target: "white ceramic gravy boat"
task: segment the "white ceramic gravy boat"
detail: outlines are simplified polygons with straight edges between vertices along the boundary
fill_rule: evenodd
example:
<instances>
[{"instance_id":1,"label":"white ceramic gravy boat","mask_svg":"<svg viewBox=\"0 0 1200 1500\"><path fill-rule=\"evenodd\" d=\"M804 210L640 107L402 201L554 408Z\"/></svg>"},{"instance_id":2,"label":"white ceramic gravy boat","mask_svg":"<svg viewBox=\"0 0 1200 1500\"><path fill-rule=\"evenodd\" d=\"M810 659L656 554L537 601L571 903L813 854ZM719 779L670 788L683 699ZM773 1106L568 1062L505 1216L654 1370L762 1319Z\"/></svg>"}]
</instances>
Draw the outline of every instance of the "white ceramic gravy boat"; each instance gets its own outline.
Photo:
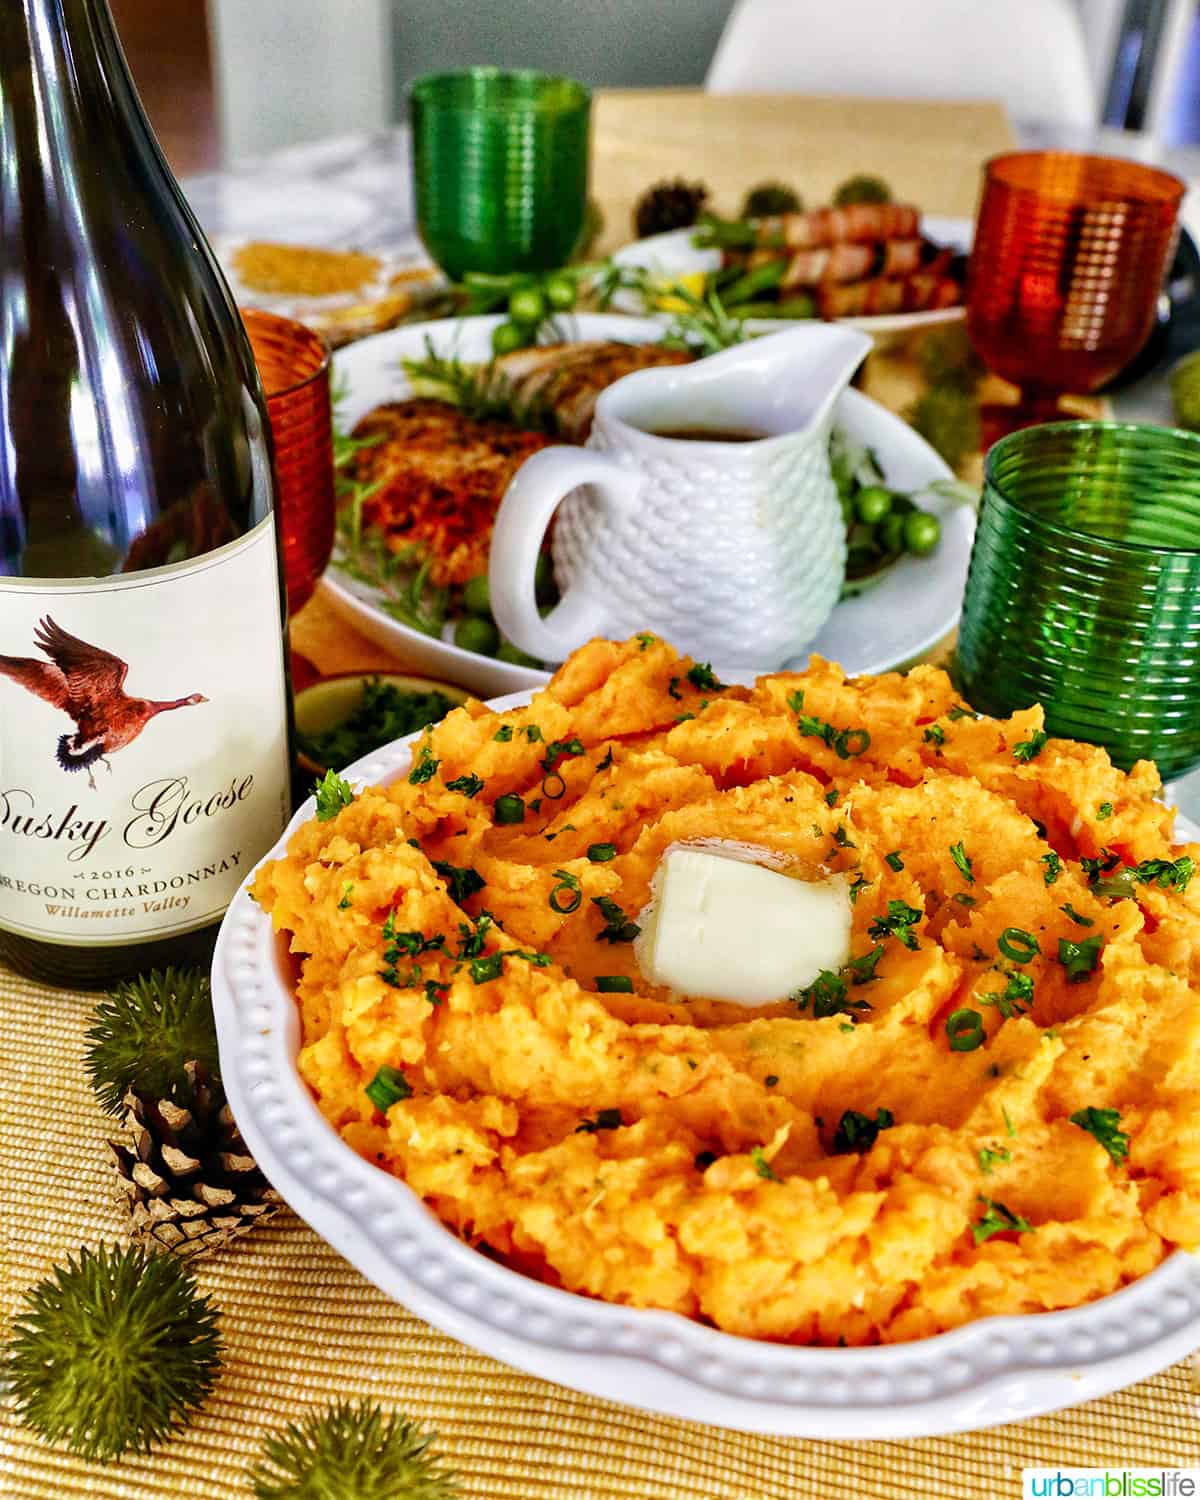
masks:
<instances>
[{"instance_id":1,"label":"white ceramic gravy boat","mask_svg":"<svg viewBox=\"0 0 1200 1500\"><path fill-rule=\"evenodd\" d=\"M833 406L872 344L866 334L827 324L811 324L740 345L695 363L647 369L628 375L600 393L587 448L554 447L532 456L515 475L498 511L492 542L489 579L493 613L503 633L529 655L556 663L592 637L622 638L649 629L697 658L732 667L771 669L803 651L833 611L844 579L846 533L827 452ZM543 619L537 609L534 580L538 555L555 510L559 510L551 546L561 602ZM701 430L764 433L753 441L705 441L659 434Z\"/></svg>"}]
</instances>

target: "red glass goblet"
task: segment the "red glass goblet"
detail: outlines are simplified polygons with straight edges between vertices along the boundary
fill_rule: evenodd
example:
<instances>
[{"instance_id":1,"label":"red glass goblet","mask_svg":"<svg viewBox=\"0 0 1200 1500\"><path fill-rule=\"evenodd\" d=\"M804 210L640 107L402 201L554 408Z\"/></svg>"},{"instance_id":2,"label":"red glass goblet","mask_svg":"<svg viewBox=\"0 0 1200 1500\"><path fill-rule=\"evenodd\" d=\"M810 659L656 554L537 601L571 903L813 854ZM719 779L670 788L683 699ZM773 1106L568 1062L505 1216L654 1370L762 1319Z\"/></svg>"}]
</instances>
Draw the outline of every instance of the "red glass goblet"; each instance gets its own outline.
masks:
<instances>
[{"instance_id":1,"label":"red glass goblet","mask_svg":"<svg viewBox=\"0 0 1200 1500\"><path fill-rule=\"evenodd\" d=\"M264 389L273 438L278 508L289 616L293 616L310 597L331 556L334 542L335 505L329 351L319 334L299 322L257 310L246 310L242 314Z\"/></svg>"},{"instance_id":2,"label":"red glass goblet","mask_svg":"<svg viewBox=\"0 0 1200 1500\"><path fill-rule=\"evenodd\" d=\"M969 270L968 327L972 342L989 369L1020 387L1017 407L984 408L985 425L993 438L1013 428L1061 418L1057 402L1063 393L1089 394L1108 383L1138 354L1152 332L1157 303L1175 242L1177 213L1185 184L1167 172L1122 159L1050 151L1005 154L988 161Z\"/></svg>"}]
</instances>

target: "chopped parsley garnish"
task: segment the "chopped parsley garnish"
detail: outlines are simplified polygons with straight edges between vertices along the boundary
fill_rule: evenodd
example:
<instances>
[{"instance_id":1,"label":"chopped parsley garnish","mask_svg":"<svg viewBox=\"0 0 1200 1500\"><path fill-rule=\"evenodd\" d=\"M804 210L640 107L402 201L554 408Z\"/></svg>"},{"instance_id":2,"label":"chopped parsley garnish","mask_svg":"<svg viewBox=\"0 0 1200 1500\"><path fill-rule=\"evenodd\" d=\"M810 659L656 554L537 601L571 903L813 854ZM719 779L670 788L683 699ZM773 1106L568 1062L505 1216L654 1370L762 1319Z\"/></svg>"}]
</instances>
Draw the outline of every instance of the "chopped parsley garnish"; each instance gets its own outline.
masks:
<instances>
[{"instance_id":1,"label":"chopped parsley garnish","mask_svg":"<svg viewBox=\"0 0 1200 1500\"><path fill-rule=\"evenodd\" d=\"M867 881L863 875L859 873L854 881L850 886L848 890L848 894L852 905L856 904L858 897L862 891L870 887L871 882Z\"/></svg>"},{"instance_id":2,"label":"chopped parsley garnish","mask_svg":"<svg viewBox=\"0 0 1200 1500\"><path fill-rule=\"evenodd\" d=\"M1151 859L1142 862L1132 869L1133 879L1141 883L1158 885L1162 889L1173 890L1181 894L1185 892L1195 872L1195 864L1191 856L1184 855L1175 861Z\"/></svg>"},{"instance_id":3,"label":"chopped parsley garnish","mask_svg":"<svg viewBox=\"0 0 1200 1500\"><path fill-rule=\"evenodd\" d=\"M695 713L689 711L675 717L674 723L681 724L686 722L693 721L696 717Z\"/></svg>"},{"instance_id":4,"label":"chopped parsley garnish","mask_svg":"<svg viewBox=\"0 0 1200 1500\"><path fill-rule=\"evenodd\" d=\"M485 911L480 914L473 928L469 923L459 923L460 942L456 957L461 960L478 956L482 953L485 936L494 924L491 914Z\"/></svg>"},{"instance_id":5,"label":"chopped parsley garnish","mask_svg":"<svg viewBox=\"0 0 1200 1500\"><path fill-rule=\"evenodd\" d=\"M1078 913L1074 908L1071 903L1067 902L1062 904L1060 908L1068 917L1072 921L1078 925L1090 927L1094 925L1093 920Z\"/></svg>"},{"instance_id":6,"label":"chopped parsley garnish","mask_svg":"<svg viewBox=\"0 0 1200 1500\"><path fill-rule=\"evenodd\" d=\"M1000 935L997 944L1000 953L1014 963L1027 964L1040 954L1040 948L1034 935L1026 930L1016 927L1007 927Z\"/></svg>"},{"instance_id":7,"label":"chopped parsley garnish","mask_svg":"<svg viewBox=\"0 0 1200 1500\"><path fill-rule=\"evenodd\" d=\"M338 910L344 910L349 909L353 904L351 899L354 887L354 882L346 882L343 887L343 892L338 904Z\"/></svg>"},{"instance_id":8,"label":"chopped parsley garnish","mask_svg":"<svg viewBox=\"0 0 1200 1500\"><path fill-rule=\"evenodd\" d=\"M410 771L407 779L410 784L417 785L430 781L438 769L440 762L434 757L428 744L423 744L417 761Z\"/></svg>"},{"instance_id":9,"label":"chopped parsley garnish","mask_svg":"<svg viewBox=\"0 0 1200 1500\"><path fill-rule=\"evenodd\" d=\"M1076 942L1063 938L1058 939L1058 959L1066 970L1068 981L1072 983L1083 982L1096 969L1103 944L1103 937L1098 934L1092 937Z\"/></svg>"},{"instance_id":10,"label":"chopped parsley garnish","mask_svg":"<svg viewBox=\"0 0 1200 1500\"><path fill-rule=\"evenodd\" d=\"M483 790L485 785L484 781L472 773L468 773L446 783L447 789L460 792L468 798L474 798Z\"/></svg>"},{"instance_id":11,"label":"chopped parsley garnish","mask_svg":"<svg viewBox=\"0 0 1200 1500\"><path fill-rule=\"evenodd\" d=\"M841 794L837 788L831 788L825 795L825 804L831 808L835 807Z\"/></svg>"},{"instance_id":12,"label":"chopped parsley garnish","mask_svg":"<svg viewBox=\"0 0 1200 1500\"><path fill-rule=\"evenodd\" d=\"M850 959L843 967L842 974L849 974L852 983L863 984L875 981L878 977L875 971L886 950L882 943L859 957Z\"/></svg>"},{"instance_id":13,"label":"chopped parsley garnish","mask_svg":"<svg viewBox=\"0 0 1200 1500\"><path fill-rule=\"evenodd\" d=\"M480 985L498 979L503 974L504 950L498 950L490 954L471 959L468 964L468 970L473 981Z\"/></svg>"},{"instance_id":14,"label":"chopped parsley garnish","mask_svg":"<svg viewBox=\"0 0 1200 1500\"><path fill-rule=\"evenodd\" d=\"M936 722L926 727L923 734L923 741L938 746L945 744L946 735L944 728Z\"/></svg>"},{"instance_id":15,"label":"chopped parsley garnish","mask_svg":"<svg viewBox=\"0 0 1200 1500\"><path fill-rule=\"evenodd\" d=\"M633 993L633 982L631 976L621 975L598 975L595 980L598 993Z\"/></svg>"},{"instance_id":16,"label":"chopped parsley garnish","mask_svg":"<svg viewBox=\"0 0 1200 1500\"><path fill-rule=\"evenodd\" d=\"M960 1052L973 1051L983 1044L985 1034L982 1017L978 1011L968 1008L960 1008L950 1014L945 1023L945 1029L951 1050Z\"/></svg>"},{"instance_id":17,"label":"chopped parsley garnish","mask_svg":"<svg viewBox=\"0 0 1200 1500\"><path fill-rule=\"evenodd\" d=\"M1048 741L1048 735L1045 730L1038 729L1032 734L1030 739L1016 743L1012 748L1013 758L1020 763L1027 763L1038 756Z\"/></svg>"},{"instance_id":18,"label":"chopped parsley garnish","mask_svg":"<svg viewBox=\"0 0 1200 1500\"><path fill-rule=\"evenodd\" d=\"M594 863L606 863L615 858L617 851L615 844L604 842L590 844L586 852L588 860Z\"/></svg>"},{"instance_id":19,"label":"chopped parsley garnish","mask_svg":"<svg viewBox=\"0 0 1200 1500\"><path fill-rule=\"evenodd\" d=\"M1007 985L1004 991L980 996L980 1003L995 1007L1005 1019L1025 1013L1032 1004L1035 992L1033 979L1029 975L1022 973L1010 973L1007 977Z\"/></svg>"},{"instance_id":20,"label":"chopped parsley garnish","mask_svg":"<svg viewBox=\"0 0 1200 1500\"><path fill-rule=\"evenodd\" d=\"M385 1115L392 1105L412 1096L413 1090L404 1073L399 1069L386 1065L381 1065L369 1083L365 1085L364 1091L373 1104Z\"/></svg>"},{"instance_id":21,"label":"chopped parsley garnish","mask_svg":"<svg viewBox=\"0 0 1200 1500\"><path fill-rule=\"evenodd\" d=\"M877 917L871 924L868 935L874 939L884 939L893 935L907 948L914 951L918 948L918 939L912 928L922 918L922 912L903 901L893 899L888 902L887 917Z\"/></svg>"},{"instance_id":22,"label":"chopped parsley garnish","mask_svg":"<svg viewBox=\"0 0 1200 1500\"><path fill-rule=\"evenodd\" d=\"M801 713L803 709L805 696L803 690L794 690L786 695L786 702L791 711L797 714Z\"/></svg>"},{"instance_id":23,"label":"chopped parsley garnish","mask_svg":"<svg viewBox=\"0 0 1200 1500\"><path fill-rule=\"evenodd\" d=\"M1111 818L1115 809L1111 802L1105 801L1097 808L1097 819L1102 821Z\"/></svg>"},{"instance_id":24,"label":"chopped parsley garnish","mask_svg":"<svg viewBox=\"0 0 1200 1500\"><path fill-rule=\"evenodd\" d=\"M576 737L566 740L554 740L547 745L547 752L541 763L543 771L548 775L554 772L559 760L566 757L579 756L585 754L585 748L580 740Z\"/></svg>"},{"instance_id":25,"label":"chopped parsley garnish","mask_svg":"<svg viewBox=\"0 0 1200 1500\"><path fill-rule=\"evenodd\" d=\"M953 898L956 903L968 907L972 907L976 905L975 898L965 892L960 892L955 894Z\"/></svg>"},{"instance_id":26,"label":"chopped parsley garnish","mask_svg":"<svg viewBox=\"0 0 1200 1500\"><path fill-rule=\"evenodd\" d=\"M966 853L964 843L960 841L957 843L949 846L949 852L956 866L969 885L975 883L975 878L970 857Z\"/></svg>"},{"instance_id":27,"label":"chopped parsley garnish","mask_svg":"<svg viewBox=\"0 0 1200 1500\"><path fill-rule=\"evenodd\" d=\"M1119 1163L1128 1157L1129 1138L1120 1128L1119 1110L1089 1107L1072 1114L1069 1118L1071 1123L1093 1135L1098 1142L1108 1153L1114 1162Z\"/></svg>"},{"instance_id":28,"label":"chopped parsley garnish","mask_svg":"<svg viewBox=\"0 0 1200 1500\"><path fill-rule=\"evenodd\" d=\"M671 698L677 701L681 701L682 695L679 689L679 685L682 679L678 676L671 676L668 686L668 693Z\"/></svg>"},{"instance_id":29,"label":"chopped parsley garnish","mask_svg":"<svg viewBox=\"0 0 1200 1500\"><path fill-rule=\"evenodd\" d=\"M977 1201L984 1205L985 1211L981 1218L971 1226L974 1242L977 1247L995 1234L1010 1232L1029 1232L1033 1227L1021 1216L1015 1213L1002 1203L979 1194Z\"/></svg>"},{"instance_id":30,"label":"chopped parsley garnish","mask_svg":"<svg viewBox=\"0 0 1200 1500\"><path fill-rule=\"evenodd\" d=\"M1016 1138L1017 1132L1006 1109L1002 1105L1001 1110L1002 1117L1006 1128L1006 1133L1009 1138Z\"/></svg>"},{"instance_id":31,"label":"chopped parsley garnish","mask_svg":"<svg viewBox=\"0 0 1200 1500\"><path fill-rule=\"evenodd\" d=\"M892 870L896 872L901 872L905 868L902 856L900 850L894 850L884 855L885 861Z\"/></svg>"},{"instance_id":32,"label":"chopped parsley garnish","mask_svg":"<svg viewBox=\"0 0 1200 1500\"><path fill-rule=\"evenodd\" d=\"M1044 884L1048 887L1054 884L1058 879L1062 869L1062 861L1060 855L1055 851L1051 851L1040 857L1040 861L1045 867L1043 874Z\"/></svg>"},{"instance_id":33,"label":"chopped parsley garnish","mask_svg":"<svg viewBox=\"0 0 1200 1500\"><path fill-rule=\"evenodd\" d=\"M541 728L536 724L529 724L522 727L522 731L529 742L544 742L544 737Z\"/></svg>"},{"instance_id":34,"label":"chopped parsley garnish","mask_svg":"<svg viewBox=\"0 0 1200 1500\"><path fill-rule=\"evenodd\" d=\"M832 1147L833 1154L864 1153L873 1146L880 1131L895 1126L894 1117L890 1111L882 1107L877 1110L873 1119L868 1115L851 1109L843 1112L835 1131Z\"/></svg>"},{"instance_id":35,"label":"chopped parsley garnish","mask_svg":"<svg viewBox=\"0 0 1200 1500\"><path fill-rule=\"evenodd\" d=\"M963 705L954 705L948 712L948 718L952 721L957 721L965 718L976 721L980 718L979 714Z\"/></svg>"},{"instance_id":36,"label":"chopped parsley garnish","mask_svg":"<svg viewBox=\"0 0 1200 1500\"><path fill-rule=\"evenodd\" d=\"M726 685L720 682L715 676L710 663L696 663L688 670L687 675L688 680L697 690L717 692L723 691Z\"/></svg>"},{"instance_id":37,"label":"chopped parsley garnish","mask_svg":"<svg viewBox=\"0 0 1200 1500\"><path fill-rule=\"evenodd\" d=\"M1088 877L1089 884L1095 885L1101 877L1107 875L1117 867L1120 862L1120 856L1116 852L1106 849L1101 855L1093 857L1081 857L1080 862L1081 868Z\"/></svg>"},{"instance_id":38,"label":"chopped parsley garnish","mask_svg":"<svg viewBox=\"0 0 1200 1500\"><path fill-rule=\"evenodd\" d=\"M578 878L569 872L559 869L553 872L553 877L557 882L550 892L548 904L555 913L564 915L574 913L582 903L582 895Z\"/></svg>"},{"instance_id":39,"label":"chopped parsley garnish","mask_svg":"<svg viewBox=\"0 0 1200 1500\"><path fill-rule=\"evenodd\" d=\"M594 1117L584 1119L576 1128L575 1133L594 1133L622 1128L624 1121L619 1108L606 1108L598 1111Z\"/></svg>"},{"instance_id":40,"label":"chopped parsley garnish","mask_svg":"<svg viewBox=\"0 0 1200 1500\"><path fill-rule=\"evenodd\" d=\"M996 1165L1010 1162L1012 1158L1011 1151L1006 1148L991 1148L985 1147L978 1150L978 1161L982 1175L992 1175Z\"/></svg>"},{"instance_id":41,"label":"chopped parsley garnish","mask_svg":"<svg viewBox=\"0 0 1200 1500\"><path fill-rule=\"evenodd\" d=\"M847 831L844 825L839 823L834 830L833 837L834 844L838 847L843 848L857 848L856 844L850 839Z\"/></svg>"},{"instance_id":42,"label":"chopped parsley garnish","mask_svg":"<svg viewBox=\"0 0 1200 1500\"><path fill-rule=\"evenodd\" d=\"M639 649L643 652L651 645L655 643L657 638L654 634L647 632L640 633L635 637L639 643Z\"/></svg>"},{"instance_id":43,"label":"chopped parsley garnish","mask_svg":"<svg viewBox=\"0 0 1200 1500\"><path fill-rule=\"evenodd\" d=\"M497 798L493 806L494 820L497 825L513 825L523 823L525 816L525 804L523 798L516 794L504 794Z\"/></svg>"},{"instance_id":44,"label":"chopped parsley garnish","mask_svg":"<svg viewBox=\"0 0 1200 1500\"><path fill-rule=\"evenodd\" d=\"M841 1013L849 1014L855 1010L871 1009L869 1002L860 999L850 1000L846 981L841 974L830 970L822 970L809 985L798 990L791 996L800 1011L805 1011L811 1004L813 1019L822 1019Z\"/></svg>"},{"instance_id":45,"label":"chopped parsley garnish","mask_svg":"<svg viewBox=\"0 0 1200 1500\"><path fill-rule=\"evenodd\" d=\"M513 738L513 726L507 725L501 725L493 737L494 741L505 743L510 742Z\"/></svg>"},{"instance_id":46,"label":"chopped parsley garnish","mask_svg":"<svg viewBox=\"0 0 1200 1500\"><path fill-rule=\"evenodd\" d=\"M782 1181L774 1171L771 1164L766 1158L762 1146L754 1146L749 1154L759 1177L769 1181L777 1182Z\"/></svg>"},{"instance_id":47,"label":"chopped parsley garnish","mask_svg":"<svg viewBox=\"0 0 1200 1500\"><path fill-rule=\"evenodd\" d=\"M596 771L603 771L609 768L613 763L613 748L610 746L605 755L596 765Z\"/></svg>"},{"instance_id":48,"label":"chopped parsley garnish","mask_svg":"<svg viewBox=\"0 0 1200 1500\"><path fill-rule=\"evenodd\" d=\"M802 736L816 738L835 751L839 758L845 760L864 754L871 744L871 736L865 728L838 729L827 722L806 714L798 714L797 725Z\"/></svg>"},{"instance_id":49,"label":"chopped parsley garnish","mask_svg":"<svg viewBox=\"0 0 1200 1500\"><path fill-rule=\"evenodd\" d=\"M433 869L447 881L449 894L454 902L460 906L469 898L483 889L486 883L473 867L457 867L446 861L432 861Z\"/></svg>"},{"instance_id":50,"label":"chopped parsley garnish","mask_svg":"<svg viewBox=\"0 0 1200 1500\"><path fill-rule=\"evenodd\" d=\"M612 943L633 941L641 932L640 925L630 919L618 904L610 896L592 897L592 904L598 908L606 923L605 929L598 935L600 940Z\"/></svg>"},{"instance_id":51,"label":"chopped parsley garnish","mask_svg":"<svg viewBox=\"0 0 1200 1500\"><path fill-rule=\"evenodd\" d=\"M314 786L317 820L323 822L332 820L342 808L348 806L354 801L355 795L353 789L348 781L329 770Z\"/></svg>"},{"instance_id":52,"label":"chopped parsley garnish","mask_svg":"<svg viewBox=\"0 0 1200 1500\"><path fill-rule=\"evenodd\" d=\"M449 984L430 979L424 982L425 999L433 1007L437 1007L445 998L449 990Z\"/></svg>"}]
</instances>

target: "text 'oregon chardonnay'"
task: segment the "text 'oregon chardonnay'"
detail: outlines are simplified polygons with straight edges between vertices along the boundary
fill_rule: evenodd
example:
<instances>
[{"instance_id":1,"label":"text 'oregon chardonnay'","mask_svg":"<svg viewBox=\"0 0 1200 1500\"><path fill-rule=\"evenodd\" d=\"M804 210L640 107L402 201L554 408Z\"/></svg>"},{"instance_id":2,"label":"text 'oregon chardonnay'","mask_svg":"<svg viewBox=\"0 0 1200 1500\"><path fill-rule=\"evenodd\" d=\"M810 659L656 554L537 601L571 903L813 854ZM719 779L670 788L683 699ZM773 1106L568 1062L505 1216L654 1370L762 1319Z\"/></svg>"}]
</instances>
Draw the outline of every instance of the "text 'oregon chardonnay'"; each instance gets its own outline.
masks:
<instances>
[{"instance_id":1,"label":"text 'oregon chardonnay'","mask_svg":"<svg viewBox=\"0 0 1200 1500\"><path fill-rule=\"evenodd\" d=\"M267 417L253 358L229 292L152 134L127 69L106 0L4 0L0 8L0 956L27 974L90 987L157 963L198 956L248 868L278 836L288 813L290 760L283 618Z\"/></svg>"}]
</instances>

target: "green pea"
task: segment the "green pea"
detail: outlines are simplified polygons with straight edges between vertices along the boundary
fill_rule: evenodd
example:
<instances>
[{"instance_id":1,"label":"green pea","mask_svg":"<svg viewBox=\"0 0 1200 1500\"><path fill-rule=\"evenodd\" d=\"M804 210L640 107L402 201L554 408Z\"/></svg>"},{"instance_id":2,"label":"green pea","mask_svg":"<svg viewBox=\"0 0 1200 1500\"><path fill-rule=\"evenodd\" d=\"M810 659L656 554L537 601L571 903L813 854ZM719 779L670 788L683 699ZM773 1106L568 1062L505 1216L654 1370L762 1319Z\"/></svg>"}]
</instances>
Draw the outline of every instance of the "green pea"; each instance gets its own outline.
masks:
<instances>
[{"instance_id":1,"label":"green pea","mask_svg":"<svg viewBox=\"0 0 1200 1500\"><path fill-rule=\"evenodd\" d=\"M882 549L889 554L896 554L903 550L905 517L893 511L888 513L877 527L876 535Z\"/></svg>"},{"instance_id":2,"label":"green pea","mask_svg":"<svg viewBox=\"0 0 1200 1500\"><path fill-rule=\"evenodd\" d=\"M508 309L510 318L517 323L535 327L546 317L547 308L546 297L540 289L535 286L518 287L510 296Z\"/></svg>"},{"instance_id":3,"label":"green pea","mask_svg":"<svg viewBox=\"0 0 1200 1500\"><path fill-rule=\"evenodd\" d=\"M927 512L915 511L904 519L904 544L908 551L918 556L928 555L937 547L941 533L941 526L937 517Z\"/></svg>"},{"instance_id":4,"label":"green pea","mask_svg":"<svg viewBox=\"0 0 1200 1500\"><path fill-rule=\"evenodd\" d=\"M500 323L492 332L491 341L493 351L497 356L509 353L526 346L528 340L526 332L513 321Z\"/></svg>"},{"instance_id":5,"label":"green pea","mask_svg":"<svg viewBox=\"0 0 1200 1500\"><path fill-rule=\"evenodd\" d=\"M539 604L554 603L558 596L550 556L543 551L538 557L535 569L535 595Z\"/></svg>"},{"instance_id":6,"label":"green pea","mask_svg":"<svg viewBox=\"0 0 1200 1500\"><path fill-rule=\"evenodd\" d=\"M521 650L508 640L502 640L495 653L498 659L506 662L533 667L540 667L541 663Z\"/></svg>"},{"instance_id":7,"label":"green pea","mask_svg":"<svg viewBox=\"0 0 1200 1500\"><path fill-rule=\"evenodd\" d=\"M892 509L892 493L882 486L874 485L861 489L856 496L854 502L855 509L860 520L869 525L878 524Z\"/></svg>"},{"instance_id":8,"label":"green pea","mask_svg":"<svg viewBox=\"0 0 1200 1500\"><path fill-rule=\"evenodd\" d=\"M463 606L469 614L491 621L490 592L488 574L480 574L470 579L463 588Z\"/></svg>"},{"instance_id":9,"label":"green pea","mask_svg":"<svg viewBox=\"0 0 1200 1500\"><path fill-rule=\"evenodd\" d=\"M577 288L574 279L568 275L560 273L552 275L546 280L544 290L546 298L552 308L558 311L567 311L574 307L577 299Z\"/></svg>"},{"instance_id":10,"label":"green pea","mask_svg":"<svg viewBox=\"0 0 1200 1500\"><path fill-rule=\"evenodd\" d=\"M490 656L497 655L500 642L499 633L494 623L489 619L483 619L473 615L467 615L456 621L454 628L454 643L462 649L476 653Z\"/></svg>"}]
</instances>

